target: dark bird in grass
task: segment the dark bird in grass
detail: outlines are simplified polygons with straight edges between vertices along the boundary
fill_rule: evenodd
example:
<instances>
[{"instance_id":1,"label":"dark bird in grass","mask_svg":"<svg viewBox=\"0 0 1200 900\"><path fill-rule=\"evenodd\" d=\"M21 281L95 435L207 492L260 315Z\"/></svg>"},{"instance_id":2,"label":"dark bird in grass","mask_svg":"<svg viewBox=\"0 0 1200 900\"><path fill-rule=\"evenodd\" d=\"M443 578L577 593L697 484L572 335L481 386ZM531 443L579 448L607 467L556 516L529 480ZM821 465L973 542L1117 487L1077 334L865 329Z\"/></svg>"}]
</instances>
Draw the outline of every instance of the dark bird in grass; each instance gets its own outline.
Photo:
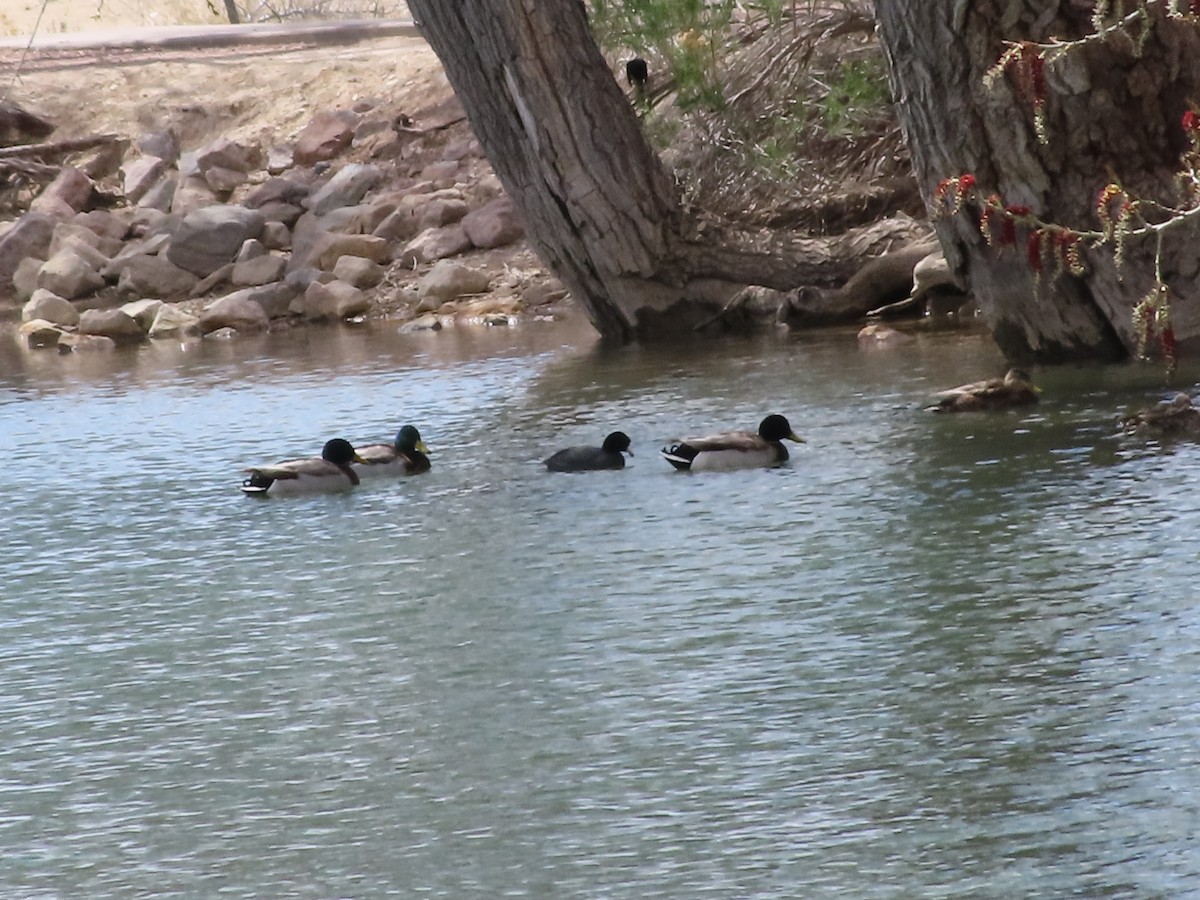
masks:
<instances>
[{"instance_id":1,"label":"dark bird in grass","mask_svg":"<svg viewBox=\"0 0 1200 900\"><path fill-rule=\"evenodd\" d=\"M1017 368L1010 368L1003 378L995 378L962 385L936 394L937 402L927 408L935 412L957 412L1004 409L1034 404L1038 402L1039 389L1033 385L1027 373Z\"/></svg>"},{"instance_id":2,"label":"dark bird in grass","mask_svg":"<svg viewBox=\"0 0 1200 900\"><path fill-rule=\"evenodd\" d=\"M761 423L757 433L746 431L730 431L697 438L684 438L661 450L664 458L679 471L724 471L777 465L788 460L790 454L781 441L788 440L803 443L803 439L796 435L785 416L775 414L767 416Z\"/></svg>"},{"instance_id":3,"label":"dark bird in grass","mask_svg":"<svg viewBox=\"0 0 1200 900\"><path fill-rule=\"evenodd\" d=\"M1127 433L1147 437L1168 439L1177 438L1200 437L1200 410L1194 405L1191 397L1184 393L1178 393L1172 399L1138 411L1120 420L1120 427Z\"/></svg>"},{"instance_id":4,"label":"dark bird in grass","mask_svg":"<svg viewBox=\"0 0 1200 900\"><path fill-rule=\"evenodd\" d=\"M324 445L321 457L292 460L268 466L250 467L245 470L250 476L241 484L241 490L248 495L269 496L337 491L347 489L360 484L359 477L349 464L361 461L350 442L337 437Z\"/></svg>"},{"instance_id":5,"label":"dark bird in grass","mask_svg":"<svg viewBox=\"0 0 1200 900\"><path fill-rule=\"evenodd\" d=\"M578 446L560 450L544 461L548 470L558 472L574 472L613 469L621 469L625 467L624 453L633 456L630 439L625 433L617 431L609 434L600 447Z\"/></svg>"},{"instance_id":6,"label":"dark bird in grass","mask_svg":"<svg viewBox=\"0 0 1200 900\"><path fill-rule=\"evenodd\" d=\"M646 60L640 57L635 57L625 62L625 70L627 81L630 86L644 90L649 78L648 65Z\"/></svg>"},{"instance_id":7,"label":"dark bird in grass","mask_svg":"<svg viewBox=\"0 0 1200 900\"><path fill-rule=\"evenodd\" d=\"M354 448L361 461L353 467L360 477L395 476L423 473L431 470L431 462L427 455L429 451L416 428L406 424L399 431L393 443L380 443L361 446Z\"/></svg>"}]
</instances>

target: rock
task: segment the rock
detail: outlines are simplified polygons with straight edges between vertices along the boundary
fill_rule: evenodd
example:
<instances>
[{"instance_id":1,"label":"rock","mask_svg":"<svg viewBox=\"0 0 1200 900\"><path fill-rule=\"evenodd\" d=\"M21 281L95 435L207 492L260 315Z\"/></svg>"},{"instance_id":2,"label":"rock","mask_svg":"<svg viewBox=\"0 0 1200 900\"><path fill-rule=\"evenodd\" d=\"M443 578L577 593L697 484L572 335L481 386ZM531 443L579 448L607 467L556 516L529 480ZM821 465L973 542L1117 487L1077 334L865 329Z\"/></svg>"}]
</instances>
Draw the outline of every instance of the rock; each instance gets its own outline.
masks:
<instances>
[{"instance_id":1,"label":"rock","mask_svg":"<svg viewBox=\"0 0 1200 900\"><path fill-rule=\"evenodd\" d=\"M208 276L224 265L230 262L247 239L259 237L265 221L259 212L233 205L203 208L187 214L176 231L166 252L167 258L176 265L200 277Z\"/></svg>"},{"instance_id":2,"label":"rock","mask_svg":"<svg viewBox=\"0 0 1200 900\"><path fill-rule=\"evenodd\" d=\"M423 301L435 301L442 302L470 294L477 294L487 291L490 286L490 278L486 273L453 261L443 260L435 265L418 283L418 292Z\"/></svg>"},{"instance_id":3,"label":"rock","mask_svg":"<svg viewBox=\"0 0 1200 900\"><path fill-rule=\"evenodd\" d=\"M87 207L94 194L95 186L91 179L82 171L72 166L64 166L55 179L30 205L31 211L48 211L57 210L60 204L65 204L73 212L79 212Z\"/></svg>"},{"instance_id":4,"label":"rock","mask_svg":"<svg viewBox=\"0 0 1200 900\"><path fill-rule=\"evenodd\" d=\"M335 281L324 284L313 281L303 293L291 302L291 313L311 320L334 319L344 319L367 312L369 305L363 292L345 282Z\"/></svg>"},{"instance_id":5,"label":"rock","mask_svg":"<svg viewBox=\"0 0 1200 900\"><path fill-rule=\"evenodd\" d=\"M207 185L215 192L220 195L228 195L249 180L247 175L243 172L218 166L214 166L204 172L203 177Z\"/></svg>"},{"instance_id":6,"label":"rock","mask_svg":"<svg viewBox=\"0 0 1200 900\"><path fill-rule=\"evenodd\" d=\"M27 346L33 349L38 349L57 346L60 339L68 333L61 327L44 319L33 319L22 323L18 330L18 334L26 340Z\"/></svg>"},{"instance_id":7,"label":"rock","mask_svg":"<svg viewBox=\"0 0 1200 900\"><path fill-rule=\"evenodd\" d=\"M290 169L294 164L293 152L291 148L275 146L270 148L267 153L266 169L270 175L278 175Z\"/></svg>"},{"instance_id":8,"label":"rock","mask_svg":"<svg viewBox=\"0 0 1200 900\"><path fill-rule=\"evenodd\" d=\"M357 234L324 233L318 236L308 256L319 269L330 271L342 256L357 256L379 263L387 262L390 251L389 245L385 240L371 235Z\"/></svg>"},{"instance_id":9,"label":"rock","mask_svg":"<svg viewBox=\"0 0 1200 900\"><path fill-rule=\"evenodd\" d=\"M351 112L342 110L326 110L318 113L302 130L297 139L293 149L293 157L296 165L312 165L318 162L334 158L351 144L358 116Z\"/></svg>"},{"instance_id":10,"label":"rock","mask_svg":"<svg viewBox=\"0 0 1200 900\"><path fill-rule=\"evenodd\" d=\"M411 267L422 263L433 262L461 254L472 247L472 243L461 223L443 228L430 229L420 234L403 248L396 260L406 267Z\"/></svg>"},{"instance_id":11,"label":"rock","mask_svg":"<svg viewBox=\"0 0 1200 900\"><path fill-rule=\"evenodd\" d=\"M258 331L266 328L269 323L268 316L260 305L250 297L246 291L237 291L216 300L205 308L200 317L199 326L201 333L207 334L222 328L231 328L237 331Z\"/></svg>"},{"instance_id":12,"label":"rock","mask_svg":"<svg viewBox=\"0 0 1200 900\"><path fill-rule=\"evenodd\" d=\"M485 206L466 215L462 222L467 235L474 246L481 249L488 249L509 245L524 237L525 230L516 213L515 208L509 198L500 198L489 203Z\"/></svg>"},{"instance_id":13,"label":"rock","mask_svg":"<svg viewBox=\"0 0 1200 900\"><path fill-rule=\"evenodd\" d=\"M195 284L189 293L193 297L203 296L218 286L229 282L235 263L231 262L218 269L208 276L202 279Z\"/></svg>"},{"instance_id":14,"label":"rock","mask_svg":"<svg viewBox=\"0 0 1200 900\"><path fill-rule=\"evenodd\" d=\"M119 310L135 320L143 332L148 332L156 318L159 311L165 304L159 299L140 299L122 305Z\"/></svg>"},{"instance_id":15,"label":"rock","mask_svg":"<svg viewBox=\"0 0 1200 900\"><path fill-rule=\"evenodd\" d=\"M423 331L437 331L442 329L442 323L438 316L429 313L417 317L404 324L399 329L400 333L409 333Z\"/></svg>"},{"instance_id":16,"label":"rock","mask_svg":"<svg viewBox=\"0 0 1200 900\"><path fill-rule=\"evenodd\" d=\"M268 219L264 226L261 236L262 245L268 250L290 250L292 246L291 230L282 222Z\"/></svg>"},{"instance_id":17,"label":"rock","mask_svg":"<svg viewBox=\"0 0 1200 900\"><path fill-rule=\"evenodd\" d=\"M122 250L123 246L122 241L100 235L83 224L73 221L56 223L48 252L52 256L64 249L75 249L90 262L96 263L97 259L103 260L96 264L101 267Z\"/></svg>"},{"instance_id":18,"label":"rock","mask_svg":"<svg viewBox=\"0 0 1200 900\"><path fill-rule=\"evenodd\" d=\"M221 204L221 198L211 188L201 175L179 176L169 207L171 211L183 215Z\"/></svg>"},{"instance_id":19,"label":"rock","mask_svg":"<svg viewBox=\"0 0 1200 900\"><path fill-rule=\"evenodd\" d=\"M145 331L135 319L120 309L94 309L85 311L80 315L79 332L85 335L95 335L109 338L117 343L129 343L140 341L145 335Z\"/></svg>"},{"instance_id":20,"label":"rock","mask_svg":"<svg viewBox=\"0 0 1200 900\"><path fill-rule=\"evenodd\" d=\"M125 240L129 233L130 225L130 213L123 211L119 214L107 209L96 209L78 213L72 220L73 224L81 225L101 237L120 242Z\"/></svg>"},{"instance_id":21,"label":"rock","mask_svg":"<svg viewBox=\"0 0 1200 900\"><path fill-rule=\"evenodd\" d=\"M270 319L281 318L290 315L290 303L304 290L301 286L294 283L280 281L245 289L246 296L258 304Z\"/></svg>"},{"instance_id":22,"label":"rock","mask_svg":"<svg viewBox=\"0 0 1200 900\"><path fill-rule=\"evenodd\" d=\"M259 210L267 222L278 222L289 228L295 225L305 212L301 207L285 203L271 202L260 206Z\"/></svg>"},{"instance_id":23,"label":"rock","mask_svg":"<svg viewBox=\"0 0 1200 900\"><path fill-rule=\"evenodd\" d=\"M408 241L415 237L419 232L416 218L411 209L407 208L400 208L390 213L373 229L371 233L390 242Z\"/></svg>"},{"instance_id":24,"label":"rock","mask_svg":"<svg viewBox=\"0 0 1200 900\"><path fill-rule=\"evenodd\" d=\"M384 267L368 259L355 256L343 256L338 259L333 268L333 276L338 280L360 289L374 287L382 281L385 273Z\"/></svg>"},{"instance_id":25,"label":"rock","mask_svg":"<svg viewBox=\"0 0 1200 900\"><path fill-rule=\"evenodd\" d=\"M143 198L155 184L159 182L166 170L166 164L163 159L153 156L144 156L125 163L122 167L122 189L126 198L135 204Z\"/></svg>"},{"instance_id":26,"label":"rock","mask_svg":"<svg viewBox=\"0 0 1200 900\"><path fill-rule=\"evenodd\" d=\"M291 179L279 177L275 177L268 180L247 195L242 204L248 208L257 209L269 203L284 203L298 206L306 200L310 192L310 186Z\"/></svg>"},{"instance_id":27,"label":"rock","mask_svg":"<svg viewBox=\"0 0 1200 900\"><path fill-rule=\"evenodd\" d=\"M18 301L27 302L33 295L37 288L37 275L44 261L35 257L27 257L20 262L12 276L12 282Z\"/></svg>"},{"instance_id":28,"label":"rock","mask_svg":"<svg viewBox=\"0 0 1200 900\"><path fill-rule=\"evenodd\" d=\"M287 262L283 257L268 255L264 255L235 263L230 276L230 282L236 286L253 286L262 285L277 281L283 278L287 267Z\"/></svg>"},{"instance_id":29,"label":"rock","mask_svg":"<svg viewBox=\"0 0 1200 900\"><path fill-rule=\"evenodd\" d=\"M81 257L75 250L66 249L56 254L41 266L37 278L37 286L49 290L63 298L70 300L85 296L94 292L104 286L105 282L96 269Z\"/></svg>"},{"instance_id":30,"label":"rock","mask_svg":"<svg viewBox=\"0 0 1200 900\"><path fill-rule=\"evenodd\" d=\"M867 351L912 342L914 338L883 324L874 323L864 326L857 334L857 338L860 349Z\"/></svg>"},{"instance_id":31,"label":"rock","mask_svg":"<svg viewBox=\"0 0 1200 900\"><path fill-rule=\"evenodd\" d=\"M365 164L353 163L345 166L323 186L310 196L308 206L310 212L319 217L339 208L358 205L365 195L383 179L383 172L378 166Z\"/></svg>"},{"instance_id":32,"label":"rock","mask_svg":"<svg viewBox=\"0 0 1200 900\"><path fill-rule=\"evenodd\" d=\"M80 352L108 352L114 350L118 344L113 339L106 336L74 333L65 333L60 336L56 346L60 353Z\"/></svg>"},{"instance_id":33,"label":"rock","mask_svg":"<svg viewBox=\"0 0 1200 900\"><path fill-rule=\"evenodd\" d=\"M421 231L431 228L436 228L452 224L461 220L467 215L469 207L465 201L461 199L431 197L426 203L413 209L413 214L416 220L417 227Z\"/></svg>"},{"instance_id":34,"label":"rock","mask_svg":"<svg viewBox=\"0 0 1200 900\"><path fill-rule=\"evenodd\" d=\"M249 239L244 241L233 262L238 263L261 257L266 255L267 251L263 244L257 239Z\"/></svg>"},{"instance_id":35,"label":"rock","mask_svg":"<svg viewBox=\"0 0 1200 900\"><path fill-rule=\"evenodd\" d=\"M244 174L260 169L263 161L262 152L257 147L241 144L223 136L218 138L196 151L195 164L199 172L207 176L212 169L219 169Z\"/></svg>"},{"instance_id":36,"label":"rock","mask_svg":"<svg viewBox=\"0 0 1200 900\"><path fill-rule=\"evenodd\" d=\"M149 337L156 338L179 335L191 335L200 333L200 320L171 304L162 304L158 310L152 323L147 332Z\"/></svg>"},{"instance_id":37,"label":"rock","mask_svg":"<svg viewBox=\"0 0 1200 900\"><path fill-rule=\"evenodd\" d=\"M20 217L0 239L0 282L6 283L11 280L22 260L31 257L46 259L53 234L55 220L41 213L31 212Z\"/></svg>"},{"instance_id":38,"label":"rock","mask_svg":"<svg viewBox=\"0 0 1200 900\"><path fill-rule=\"evenodd\" d=\"M421 172L421 177L439 186L448 186L453 184L457 177L460 167L457 161L440 160L427 165Z\"/></svg>"},{"instance_id":39,"label":"rock","mask_svg":"<svg viewBox=\"0 0 1200 900\"><path fill-rule=\"evenodd\" d=\"M135 140L135 146L144 156L160 158L167 165L175 163L180 157L180 146L178 138L172 130L164 132L150 132L139 135Z\"/></svg>"},{"instance_id":40,"label":"rock","mask_svg":"<svg viewBox=\"0 0 1200 900\"><path fill-rule=\"evenodd\" d=\"M118 278L117 289L121 296L143 298L167 298L188 296L199 280L195 275L173 264L163 256L137 255L128 258L116 267L110 265L104 272L110 276L114 269Z\"/></svg>"},{"instance_id":41,"label":"rock","mask_svg":"<svg viewBox=\"0 0 1200 900\"><path fill-rule=\"evenodd\" d=\"M162 179L149 189L137 203L139 209L151 209L166 213L172 210L174 199L179 190L179 179L173 176L169 176Z\"/></svg>"},{"instance_id":42,"label":"rock","mask_svg":"<svg viewBox=\"0 0 1200 900\"><path fill-rule=\"evenodd\" d=\"M80 315L75 306L66 299L44 288L36 289L22 309L21 318L23 322L45 321L61 327L73 327L79 324Z\"/></svg>"}]
</instances>

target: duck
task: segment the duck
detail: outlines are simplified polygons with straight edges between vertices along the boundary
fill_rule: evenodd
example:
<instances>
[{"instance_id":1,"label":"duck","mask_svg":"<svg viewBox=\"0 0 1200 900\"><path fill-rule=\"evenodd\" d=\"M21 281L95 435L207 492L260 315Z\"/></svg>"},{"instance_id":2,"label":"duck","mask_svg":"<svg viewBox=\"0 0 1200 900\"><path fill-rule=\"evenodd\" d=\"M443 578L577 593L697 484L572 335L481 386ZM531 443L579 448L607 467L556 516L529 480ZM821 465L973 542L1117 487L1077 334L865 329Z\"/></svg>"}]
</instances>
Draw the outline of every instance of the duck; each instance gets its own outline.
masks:
<instances>
[{"instance_id":1,"label":"duck","mask_svg":"<svg viewBox=\"0 0 1200 900\"><path fill-rule=\"evenodd\" d=\"M928 407L932 412L959 412L1013 408L1037 403L1040 390L1033 385L1027 373L1019 368L1010 368L1002 378L994 378L962 385L937 393L938 402Z\"/></svg>"},{"instance_id":2,"label":"duck","mask_svg":"<svg viewBox=\"0 0 1200 900\"><path fill-rule=\"evenodd\" d=\"M268 466L250 467L244 470L250 475L240 486L245 495L271 496L335 491L348 489L358 485L360 480L350 463L362 461L349 441L336 437L325 443L320 457L291 460Z\"/></svg>"},{"instance_id":3,"label":"duck","mask_svg":"<svg viewBox=\"0 0 1200 900\"><path fill-rule=\"evenodd\" d=\"M630 438L624 432L615 431L607 435L600 447L586 446L577 446L559 450L543 462L549 471L558 472L575 472L601 470L623 469L626 464L624 454L633 455Z\"/></svg>"},{"instance_id":4,"label":"duck","mask_svg":"<svg viewBox=\"0 0 1200 900\"><path fill-rule=\"evenodd\" d=\"M426 454L430 451L422 439L417 428L411 425L405 425L398 432L393 444L379 443L356 447L355 451L360 459L358 464L353 467L360 477L393 476L416 474L431 471L431 462Z\"/></svg>"},{"instance_id":5,"label":"duck","mask_svg":"<svg viewBox=\"0 0 1200 900\"><path fill-rule=\"evenodd\" d=\"M1167 438L1190 437L1200 437L1200 409L1195 406L1191 397L1185 393L1178 393L1172 399L1138 411L1119 420L1123 432L1149 437Z\"/></svg>"},{"instance_id":6,"label":"duck","mask_svg":"<svg viewBox=\"0 0 1200 900\"><path fill-rule=\"evenodd\" d=\"M662 449L662 455L676 469L682 471L722 471L778 465L789 459L788 449L782 443L783 439L805 444L804 439L796 435L787 419L783 415L773 414L763 419L756 433L747 431L730 431L697 438L684 438Z\"/></svg>"}]
</instances>

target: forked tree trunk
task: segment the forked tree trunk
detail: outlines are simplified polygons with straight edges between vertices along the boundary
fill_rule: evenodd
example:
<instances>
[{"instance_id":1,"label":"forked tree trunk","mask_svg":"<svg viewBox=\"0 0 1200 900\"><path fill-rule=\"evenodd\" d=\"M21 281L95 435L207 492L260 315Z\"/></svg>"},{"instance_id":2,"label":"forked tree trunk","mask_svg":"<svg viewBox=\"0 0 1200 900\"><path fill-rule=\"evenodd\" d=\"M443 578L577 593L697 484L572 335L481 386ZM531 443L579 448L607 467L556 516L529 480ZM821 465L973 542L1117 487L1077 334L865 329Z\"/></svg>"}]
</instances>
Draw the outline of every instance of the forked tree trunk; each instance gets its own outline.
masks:
<instances>
[{"instance_id":1,"label":"forked tree trunk","mask_svg":"<svg viewBox=\"0 0 1200 900\"><path fill-rule=\"evenodd\" d=\"M899 224L827 240L728 231L690 221L680 206L673 181L646 140L632 106L608 68L590 33L582 0L411 0L409 7L440 60L494 169L522 214L530 240L546 264L562 279L602 334L620 339L672 330L708 320L749 284L786 292L803 285L840 283L851 276L863 259L913 235L911 227Z\"/></svg>"},{"instance_id":2,"label":"forked tree trunk","mask_svg":"<svg viewBox=\"0 0 1200 900\"><path fill-rule=\"evenodd\" d=\"M1173 177L1188 142L1180 124L1183 113L1200 99L1200 45L1196 24L1165 20L1160 2L1154 6L1154 29L1140 54L1120 35L1076 51L1045 68L1047 144L1038 143L1030 95L1010 78L999 78L988 89L983 78L1005 51L1004 41L1071 39L1091 33L1091 4L1062 0L877 0L877 21L890 66L900 117L925 199L932 209L937 183L948 177L972 173L982 194L997 193L1009 204L1028 206L1042 218L1085 229L1100 228L1094 205L1101 189L1115 178L1131 193L1177 203ZM1001 348L1012 357L1051 361L1073 358L1112 359L1129 355L1138 344L1131 309L1154 284L1154 241L1131 239L1124 268L1117 270L1110 248L1086 251L1087 275L1034 277L1023 240L1009 248L989 247L980 235L978 207L935 222L947 259L973 291ZM1182 352L1200 342L1197 235L1193 232L1173 236L1164 246L1163 273L1171 289L1174 327Z\"/></svg>"}]
</instances>

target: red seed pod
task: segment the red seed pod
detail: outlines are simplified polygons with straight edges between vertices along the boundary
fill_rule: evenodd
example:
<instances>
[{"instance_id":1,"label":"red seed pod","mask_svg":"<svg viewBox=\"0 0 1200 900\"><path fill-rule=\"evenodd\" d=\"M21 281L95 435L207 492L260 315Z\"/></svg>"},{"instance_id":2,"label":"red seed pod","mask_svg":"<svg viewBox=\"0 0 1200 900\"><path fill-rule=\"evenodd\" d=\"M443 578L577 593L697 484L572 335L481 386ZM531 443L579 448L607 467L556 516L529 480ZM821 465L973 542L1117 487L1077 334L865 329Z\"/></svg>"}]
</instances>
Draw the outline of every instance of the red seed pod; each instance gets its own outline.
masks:
<instances>
[{"instance_id":1,"label":"red seed pod","mask_svg":"<svg viewBox=\"0 0 1200 900\"><path fill-rule=\"evenodd\" d=\"M1188 110L1184 112L1181 121L1182 128L1186 132L1195 132L1200 129L1200 116L1193 110Z\"/></svg>"},{"instance_id":2,"label":"red seed pod","mask_svg":"<svg viewBox=\"0 0 1200 900\"><path fill-rule=\"evenodd\" d=\"M1043 267L1042 248L1042 233L1039 229L1030 233L1026 243L1026 253L1029 266L1036 273L1040 273Z\"/></svg>"},{"instance_id":3,"label":"red seed pod","mask_svg":"<svg viewBox=\"0 0 1200 900\"><path fill-rule=\"evenodd\" d=\"M1013 218L1009 216L1005 216L1002 222L1000 234L998 241L1000 246L1011 246L1016 244L1016 224Z\"/></svg>"}]
</instances>

